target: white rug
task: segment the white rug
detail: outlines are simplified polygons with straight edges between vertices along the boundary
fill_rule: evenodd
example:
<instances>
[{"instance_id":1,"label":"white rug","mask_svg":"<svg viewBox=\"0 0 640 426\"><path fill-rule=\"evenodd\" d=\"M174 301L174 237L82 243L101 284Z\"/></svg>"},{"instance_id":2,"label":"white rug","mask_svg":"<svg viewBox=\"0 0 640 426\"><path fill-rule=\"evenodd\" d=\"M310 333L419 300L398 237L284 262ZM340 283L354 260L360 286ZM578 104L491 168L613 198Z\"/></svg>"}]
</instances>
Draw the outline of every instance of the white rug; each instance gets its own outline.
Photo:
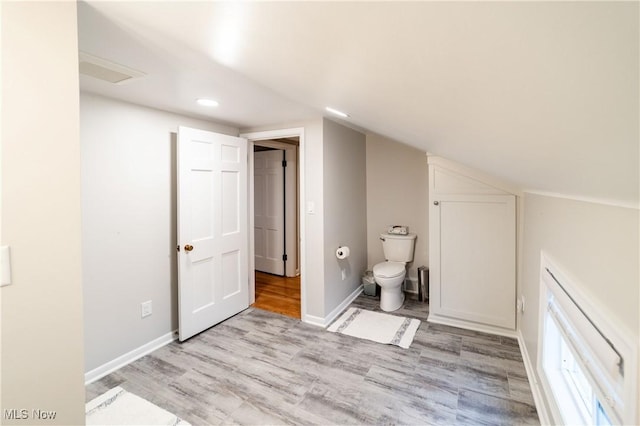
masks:
<instances>
[{"instance_id":1,"label":"white rug","mask_svg":"<svg viewBox=\"0 0 640 426\"><path fill-rule=\"evenodd\" d=\"M132 393L128 392L120 387L116 387L93 399L86 404L86 425L165 425L188 426L190 424L175 415Z\"/></svg>"},{"instance_id":2,"label":"white rug","mask_svg":"<svg viewBox=\"0 0 640 426\"><path fill-rule=\"evenodd\" d=\"M371 340L380 343L396 345L406 349L410 347L420 323L418 319L413 319L381 313L355 308L350 308L326 330L336 332L359 338Z\"/></svg>"}]
</instances>

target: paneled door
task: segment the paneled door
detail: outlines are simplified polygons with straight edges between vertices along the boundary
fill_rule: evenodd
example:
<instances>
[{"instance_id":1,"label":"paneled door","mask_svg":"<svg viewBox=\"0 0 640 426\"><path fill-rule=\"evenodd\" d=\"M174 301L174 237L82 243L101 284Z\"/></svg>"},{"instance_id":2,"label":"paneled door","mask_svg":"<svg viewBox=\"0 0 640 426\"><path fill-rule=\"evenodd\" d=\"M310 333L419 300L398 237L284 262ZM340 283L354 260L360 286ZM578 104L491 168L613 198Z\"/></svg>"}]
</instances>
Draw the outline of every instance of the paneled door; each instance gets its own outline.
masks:
<instances>
[{"instance_id":1,"label":"paneled door","mask_svg":"<svg viewBox=\"0 0 640 426\"><path fill-rule=\"evenodd\" d=\"M433 291L430 300L430 311L435 315L514 330L516 317L515 304L516 292L516 248L515 197L511 195L434 195L435 200L431 209L430 287Z\"/></svg>"},{"instance_id":2,"label":"paneled door","mask_svg":"<svg viewBox=\"0 0 640 426\"><path fill-rule=\"evenodd\" d=\"M255 266L256 270L277 275L285 275L285 263L284 259L285 249L285 238L284 177L283 161L284 157L284 150L274 150L258 151L254 153L254 200Z\"/></svg>"},{"instance_id":3,"label":"paneled door","mask_svg":"<svg viewBox=\"0 0 640 426\"><path fill-rule=\"evenodd\" d=\"M234 315L248 307L248 234L247 207L247 141L244 139L181 126L178 131L177 157L178 241L178 252L179 339L182 341Z\"/></svg>"}]
</instances>

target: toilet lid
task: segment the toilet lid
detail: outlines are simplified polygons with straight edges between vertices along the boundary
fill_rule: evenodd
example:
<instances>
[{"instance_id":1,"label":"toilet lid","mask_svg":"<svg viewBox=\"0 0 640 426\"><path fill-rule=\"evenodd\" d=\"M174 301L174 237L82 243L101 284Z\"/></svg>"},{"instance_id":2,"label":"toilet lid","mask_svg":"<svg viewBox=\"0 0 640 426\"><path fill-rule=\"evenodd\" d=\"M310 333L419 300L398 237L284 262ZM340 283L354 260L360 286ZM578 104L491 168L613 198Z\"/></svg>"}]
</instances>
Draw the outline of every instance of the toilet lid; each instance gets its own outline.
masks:
<instances>
[{"instance_id":1,"label":"toilet lid","mask_svg":"<svg viewBox=\"0 0 640 426\"><path fill-rule=\"evenodd\" d=\"M405 273L405 263L399 262L387 261L375 265L373 269L374 276L386 278L392 278Z\"/></svg>"}]
</instances>

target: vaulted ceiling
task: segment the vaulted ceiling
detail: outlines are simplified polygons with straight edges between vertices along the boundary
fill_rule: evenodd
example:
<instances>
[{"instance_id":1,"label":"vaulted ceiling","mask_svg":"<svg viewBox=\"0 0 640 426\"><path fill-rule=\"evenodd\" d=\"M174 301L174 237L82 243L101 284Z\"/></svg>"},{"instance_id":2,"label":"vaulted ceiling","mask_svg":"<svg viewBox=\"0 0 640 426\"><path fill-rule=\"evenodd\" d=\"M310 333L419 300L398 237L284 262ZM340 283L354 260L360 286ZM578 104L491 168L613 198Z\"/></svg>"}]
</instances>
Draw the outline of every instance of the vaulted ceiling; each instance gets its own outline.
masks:
<instances>
[{"instance_id":1,"label":"vaulted ceiling","mask_svg":"<svg viewBox=\"0 0 640 426\"><path fill-rule=\"evenodd\" d=\"M119 86L82 75L81 89L144 105L228 123L243 128L289 123L327 114L326 105L348 112L347 124L382 135L503 178L525 190L554 193L627 205L639 204L640 168L639 2L174 2L79 2L79 50L146 73L144 77ZM212 97L221 104L212 110L195 104L195 98Z\"/></svg>"}]
</instances>

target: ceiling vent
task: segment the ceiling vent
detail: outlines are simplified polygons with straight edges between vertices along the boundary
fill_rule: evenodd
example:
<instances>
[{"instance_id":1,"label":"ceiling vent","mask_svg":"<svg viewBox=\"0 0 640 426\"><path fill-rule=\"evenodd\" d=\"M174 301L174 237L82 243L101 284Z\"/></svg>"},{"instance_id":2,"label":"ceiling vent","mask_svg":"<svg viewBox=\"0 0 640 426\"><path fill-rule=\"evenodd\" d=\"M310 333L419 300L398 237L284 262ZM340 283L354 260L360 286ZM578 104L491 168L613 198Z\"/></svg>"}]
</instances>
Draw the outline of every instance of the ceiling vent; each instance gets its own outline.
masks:
<instances>
[{"instance_id":1,"label":"ceiling vent","mask_svg":"<svg viewBox=\"0 0 640 426\"><path fill-rule=\"evenodd\" d=\"M140 71L135 70L83 52L79 52L79 73L86 75L114 84L122 84L144 77L146 74Z\"/></svg>"}]
</instances>

